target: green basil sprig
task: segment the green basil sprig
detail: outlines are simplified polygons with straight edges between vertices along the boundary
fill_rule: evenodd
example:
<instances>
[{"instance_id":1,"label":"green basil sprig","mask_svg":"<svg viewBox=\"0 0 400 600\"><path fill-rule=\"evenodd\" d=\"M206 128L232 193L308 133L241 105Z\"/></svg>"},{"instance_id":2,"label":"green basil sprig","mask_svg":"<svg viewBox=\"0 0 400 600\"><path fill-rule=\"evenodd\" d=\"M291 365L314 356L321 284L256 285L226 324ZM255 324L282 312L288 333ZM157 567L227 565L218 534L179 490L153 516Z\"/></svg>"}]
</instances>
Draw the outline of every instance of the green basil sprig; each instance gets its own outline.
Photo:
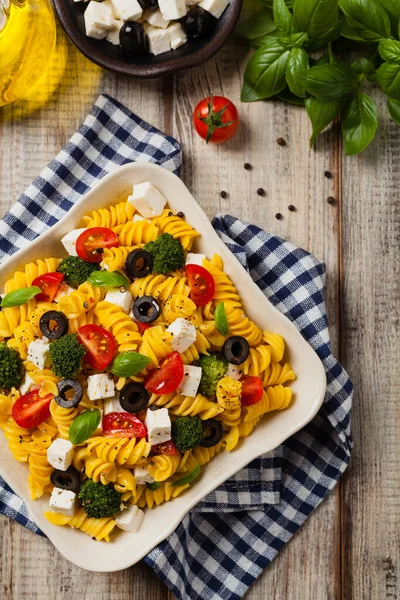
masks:
<instances>
[{"instance_id":1,"label":"green basil sprig","mask_svg":"<svg viewBox=\"0 0 400 600\"><path fill-rule=\"evenodd\" d=\"M1 303L1 307L3 308L20 306L26 303L33 298L38 294L42 292L41 288L37 286L32 286L30 287L18 289L7 294L2 298Z\"/></svg>"},{"instance_id":2,"label":"green basil sprig","mask_svg":"<svg viewBox=\"0 0 400 600\"><path fill-rule=\"evenodd\" d=\"M224 302L219 302L216 307L214 317L216 328L221 335L227 336L229 331L229 326L225 310Z\"/></svg>"},{"instance_id":3,"label":"green basil sprig","mask_svg":"<svg viewBox=\"0 0 400 600\"><path fill-rule=\"evenodd\" d=\"M144 355L133 351L129 351L117 355L110 367L110 371L114 374L121 377L130 377L131 375L135 375L148 365L151 359Z\"/></svg>"},{"instance_id":4,"label":"green basil sprig","mask_svg":"<svg viewBox=\"0 0 400 600\"><path fill-rule=\"evenodd\" d=\"M127 287L130 283L128 279L122 274L118 272L100 271L93 271L89 276L87 280L89 283L95 287L111 287L109 288Z\"/></svg>"},{"instance_id":5,"label":"green basil sprig","mask_svg":"<svg viewBox=\"0 0 400 600\"><path fill-rule=\"evenodd\" d=\"M374 138L378 124L378 118L376 104L368 95L359 92L348 101L343 114L341 128L345 151L347 155L353 155L357 154L366 148L372 140Z\"/></svg>"},{"instance_id":6,"label":"green basil sprig","mask_svg":"<svg viewBox=\"0 0 400 600\"><path fill-rule=\"evenodd\" d=\"M199 474L201 469L200 464L198 464L193 471L188 474L185 476L173 482L171 487L177 487L179 486L188 484L198 477Z\"/></svg>"},{"instance_id":7,"label":"green basil sprig","mask_svg":"<svg viewBox=\"0 0 400 600\"><path fill-rule=\"evenodd\" d=\"M79 444L89 439L96 430L100 423L101 415L100 410L96 409L94 410L87 410L77 416L73 421L69 429L69 438L72 444Z\"/></svg>"}]
</instances>

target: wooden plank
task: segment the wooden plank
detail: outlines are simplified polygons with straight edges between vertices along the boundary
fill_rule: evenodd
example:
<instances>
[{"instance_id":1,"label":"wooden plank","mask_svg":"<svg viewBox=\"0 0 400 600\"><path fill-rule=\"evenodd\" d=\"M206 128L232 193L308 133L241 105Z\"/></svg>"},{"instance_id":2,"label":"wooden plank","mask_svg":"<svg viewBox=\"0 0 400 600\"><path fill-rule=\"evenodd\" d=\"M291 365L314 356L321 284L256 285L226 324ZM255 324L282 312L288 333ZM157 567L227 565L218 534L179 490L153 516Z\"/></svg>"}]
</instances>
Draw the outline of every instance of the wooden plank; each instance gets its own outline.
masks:
<instances>
[{"instance_id":1,"label":"wooden plank","mask_svg":"<svg viewBox=\"0 0 400 600\"><path fill-rule=\"evenodd\" d=\"M400 206L398 200L400 169L398 158L400 129L387 118L383 95L379 91L376 95L379 112L382 117L376 140L360 157L346 159L343 164L343 177L346 200L343 206L343 307L341 352L343 361L354 381L356 393L352 420L355 443L349 470L344 479L343 506L343 547L344 561L343 600L349 598L394 599L400 597L400 502L399 497L400 475L398 464L400 453L400 415L399 410L400 386L398 372L400 357L399 332L400 228Z\"/></svg>"}]
</instances>

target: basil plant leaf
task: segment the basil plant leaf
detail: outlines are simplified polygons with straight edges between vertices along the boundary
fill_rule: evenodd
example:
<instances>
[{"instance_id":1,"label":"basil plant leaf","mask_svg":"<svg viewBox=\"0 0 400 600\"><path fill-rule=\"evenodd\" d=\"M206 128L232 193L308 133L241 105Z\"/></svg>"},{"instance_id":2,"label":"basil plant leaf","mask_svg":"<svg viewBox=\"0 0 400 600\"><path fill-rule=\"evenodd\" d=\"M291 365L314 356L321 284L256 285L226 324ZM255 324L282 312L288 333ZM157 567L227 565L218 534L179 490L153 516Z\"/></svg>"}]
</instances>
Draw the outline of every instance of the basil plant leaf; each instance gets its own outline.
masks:
<instances>
[{"instance_id":1,"label":"basil plant leaf","mask_svg":"<svg viewBox=\"0 0 400 600\"><path fill-rule=\"evenodd\" d=\"M145 355L132 351L119 353L112 363L110 367L110 371L114 374L120 377L130 377L131 375L135 375L148 365L151 359Z\"/></svg>"},{"instance_id":2,"label":"basil plant leaf","mask_svg":"<svg viewBox=\"0 0 400 600\"><path fill-rule=\"evenodd\" d=\"M395 99L400 100L400 64L394 63L390 63L384 62L379 68L376 73L378 82L383 91L390 97Z\"/></svg>"},{"instance_id":3,"label":"basil plant leaf","mask_svg":"<svg viewBox=\"0 0 400 600\"><path fill-rule=\"evenodd\" d=\"M311 95L322 100L334 100L348 93L356 83L358 76L348 65L337 63L332 64L319 65L306 70L296 72L293 77L297 80L297 84L302 86Z\"/></svg>"},{"instance_id":4,"label":"basil plant leaf","mask_svg":"<svg viewBox=\"0 0 400 600\"><path fill-rule=\"evenodd\" d=\"M289 55L289 51L284 49L276 39L271 39L267 44L256 51L250 59L247 65L244 76L244 82L252 87L254 93L261 99L272 97L282 91L287 86L285 74L286 63ZM242 101L250 101L244 99L243 90L242 91Z\"/></svg>"},{"instance_id":5,"label":"basil plant leaf","mask_svg":"<svg viewBox=\"0 0 400 600\"><path fill-rule=\"evenodd\" d=\"M41 288L37 286L32 286L30 287L18 289L8 293L2 298L1 303L1 307L4 308L20 306L26 303L33 298L38 294L42 292Z\"/></svg>"},{"instance_id":6,"label":"basil plant leaf","mask_svg":"<svg viewBox=\"0 0 400 600\"><path fill-rule=\"evenodd\" d=\"M193 471L181 478L172 483L171 487L180 487L178 486L189 484L197 478L200 473L201 468L200 464L198 464Z\"/></svg>"},{"instance_id":7,"label":"basil plant leaf","mask_svg":"<svg viewBox=\"0 0 400 600\"><path fill-rule=\"evenodd\" d=\"M289 104L297 106L304 106L305 102L305 99L297 96L290 91L288 88L277 94L277 98Z\"/></svg>"},{"instance_id":8,"label":"basil plant leaf","mask_svg":"<svg viewBox=\"0 0 400 600\"><path fill-rule=\"evenodd\" d=\"M129 280L122 274L118 272L100 271L93 271L89 276L87 280L89 283L95 287L108 287L115 288L123 286L126 287L130 284Z\"/></svg>"},{"instance_id":9,"label":"basil plant leaf","mask_svg":"<svg viewBox=\"0 0 400 600\"><path fill-rule=\"evenodd\" d=\"M227 336L229 331L229 326L225 310L224 302L219 302L216 307L214 317L215 322L217 331L223 336Z\"/></svg>"},{"instance_id":10,"label":"basil plant leaf","mask_svg":"<svg viewBox=\"0 0 400 600\"><path fill-rule=\"evenodd\" d=\"M262 99L260 95L256 92L254 86L251 85L244 81L241 91L241 102L251 102L258 101Z\"/></svg>"},{"instance_id":11,"label":"basil plant leaf","mask_svg":"<svg viewBox=\"0 0 400 600\"><path fill-rule=\"evenodd\" d=\"M255 15L254 15L239 25L236 31L239 36L246 39L251 40L262 36L277 29L273 19L271 9L265 8Z\"/></svg>"},{"instance_id":12,"label":"basil plant leaf","mask_svg":"<svg viewBox=\"0 0 400 600\"><path fill-rule=\"evenodd\" d=\"M339 98L331 101L325 101L309 97L305 102L306 110L312 124L313 131L310 140L310 145L312 145L317 137L333 120L341 111L346 101L346 97Z\"/></svg>"},{"instance_id":13,"label":"basil plant leaf","mask_svg":"<svg viewBox=\"0 0 400 600\"><path fill-rule=\"evenodd\" d=\"M335 26L339 18L338 5L338 0L297 0L294 4L294 25L297 31L306 31L310 38L316 38L320 36L325 32Z\"/></svg>"},{"instance_id":14,"label":"basil plant leaf","mask_svg":"<svg viewBox=\"0 0 400 600\"><path fill-rule=\"evenodd\" d=\"M364 57L354 59L351 63L351 67L356 73L370 75L374 73L376 69L374 65L371 61Z\"/></svg>"},{"instance_id":15,"label":"basil plant leaf","mask_svg":"<svg viewBox=\"0 0 400 600\"><path fill-rule=\"evenodd\" d=\"M365 43L365 39L360 36L358 32L353 29L345 22L344 22L341 29L341 36L348 39L361 43Z\"/></svg>"},{"instance_id":16,"label":"basil plant leaf","mask_svg":"<svg viewBox=\"0 0 400 600\"><path fill-rule=\"evenodd\" d=\"M390 37L391 33L391 25L389 17L385 9L375 0L339 0L339 5L342 12L346 19L348 26L358 34L363 41L377 42L381 39Z\"/></svg>"},{"instance_id":17,"label":"basil plant leaf","mask_svg":"<svg viewBox=\"0 0 400 600\"><path fill-rule=\"evenodd\" d=\"M89 439L96 430L100 423L101 415L100 410L96 409L94 410L87 410L78 415L73 421L69 429L69 438L72 444L79 444Z\"/></svg>"},{"instance_id":18,"label":"basil plant leaf","mask_svg":"<svg viewBox=\"0 0 400 600\"><path fill-rule=\"evenodd\" d=\"M297 96L301 97L305 97L305 89L294 76L297 71L308 69L309 65L308 53L302 48L293 48L290 52L286 66L286 78L288 86L291 92Z\"/></svg>"},{"instance_id":19,"label":"basil plant leaf","mask_svg":"<svg viewBox=\"0 0 400 600\"><path fill-rule=\"evenodd\" d=\"M359 92L349 99L345 107L342 117L341 128L344 145L345 153L349 156L357 154L363 151L371 142L375 136L378 125L378 116L375 102L366 94Z\"/></svg>"},{"instance_id":20,"label":"basil plant leaf","mask_svg":"<svg viewBox=\"0 0 400 600\"><path fill-rule=\"evenodd\" d=\"M400 20L400 4L399 0L378 0L379 4L393 17L399 20Z\"/></svg>"},{"instance_id":21,"label":"basil plant leaf","mask_svg":"<svg viewBox=\"0 0 400 600\"><path fill-rule=\"evenodd\" d=\"M400 126L400 100L396 100L392 98L388 98L387 101L387 106L391 117L396 124Z\"/></svg>"},{"instance_id":22,"label":"basil plant leaf","mask_svg":"<svg viewBox=\"0 0 400 600\"><path fill-rule=\"evenodd\" d=\"M293 18L291 13L286 5L285 0L273 0L273 19L277 27L281 30L288 34L292 33L293 23Z\"/></svg>"},{"instance_id":23,"label":"basil plant leaf","mask_svg":"<svg viewBox=\"0 0 400 600\"><path fill-rule=\"evenodd\" d=\"M380 41L378 48L380 54L383 60L394 63L400 64L400 41L393 40L389 39L385 39Z\"/></svg>"},{"instance_id":24,"label":"basil plant leaf","mask_svg":"<svg viewBox=\"0 0 400 600\"><path fill-rule=\"evenodd\" d=\"M277 41L278 37L275 32L271 32L271 33L263 35L263 36L249 40L249 44L251 48L256 49L258 49L264 46L269 43L270 43L271 39L276 39Z\"/></svg>"}]
</instances>

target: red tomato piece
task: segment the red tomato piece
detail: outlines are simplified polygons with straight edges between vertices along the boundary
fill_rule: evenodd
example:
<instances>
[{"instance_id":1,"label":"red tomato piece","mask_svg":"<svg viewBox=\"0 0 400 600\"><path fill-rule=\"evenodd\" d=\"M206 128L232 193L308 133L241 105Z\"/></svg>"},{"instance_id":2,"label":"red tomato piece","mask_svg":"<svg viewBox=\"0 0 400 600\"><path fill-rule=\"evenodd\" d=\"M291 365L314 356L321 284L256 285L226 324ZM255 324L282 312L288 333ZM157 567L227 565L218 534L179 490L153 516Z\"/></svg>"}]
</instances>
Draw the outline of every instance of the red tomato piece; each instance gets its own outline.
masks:
<instances>
[{"instance_id":1,"label":"red tomato piece","mask_svg":"<svg viewBox=\"0 0 400 600\"><path fill-rule=\"evenodd\" d=\"M143 334L146 330L150 328L150 325L146 323L140 322L136 322L136 324L138 328L140 335L144 335Z\"/></svg>"},{"instance_id":2,"label":"red tomato piece","mask_svg":"<svg viewBox=\"0 0 400 600\"><path fill-rule=\"evenodd\" d=\"M104 370L112 361L116 352L116 342L112 334L99 325L89 324L79 328L77 333L79 342L85 346L87 350L84 361L97 370Z\"/></svg>"},{"instance_id":3,"label":"red tomato piece","mask_svg":"<svg viewBox=\"0 0 400 600\"><path fill-rule=\"evenodd\" d=\"M241 397L241 405L248 406L254 404L260 401L262 397L263 393L263 385L262 381L259 377L251 376L245 376L240 379L242 384Z\"/></svg>"},{"instance_id":4,"label":"red tomato piece","mask_svg":"<svg viewBox=\"0 0 400 600\"><path fill-rule=\"evenodd\" d=\"M161 455L174 456L178 454L178 451L173 441L169 439L169 441L152 446L151 453L153 455Z\"/></svg>"},{"instance_id":5,"label":"red tomato piece","mask_svg":"<svg viewBox=\"0 0 400 600\"><path fill-rule=\"evenodd\" d=\"M47 419L50 415L50 404L53 398L53 394L49 394L44 397L40 397L37 389L24 395L17 399L12 408L12 416L14 420L20 427L28 429L34 428Z\"/></svg>"},{"instance_id":6,"label":"red tomato piece","mask_svg":"<svg viewBox=\"0 0 400 600\"><path fill-rule=\"evenodd\" d=\"M177 389L183 378L184 374L184 368L182 360L178 352L173 352L161 362L160 367L152 371L147 378L145 382L145 388L152 393L161 395L171 393Z\"/></svg>"},{"instance_id":7,"label":"red tomato piece","mask_svg":"<svg viewBox=\"0 0 400 600\"><path fill-rule=\"evenodd\" d=\"M204 306L213 299L215 291L215 283L213 277L204 267L194 264L187 265L185 270L188 280L188 284L190 288L190 299L198 306Z\"/></svg>"},{"instance_id":8,"label":"red tomato piece","mask_svg":"<svg viewBox=\"0 0 400 600\"><path fill-rule=\"evenodd\" d=\"M110 229L102 227L87 228L78 238L76 242L76 252L81 259L91 263L100 263L102 259L102 254L105 248L118 247L119 245L119 241L117 235Z\"/></svg>"},{"instance_id":9,"label":"red tomato piece","mask_svg":"<svg viewBox=\"0 0 400 600\"><path fill-rule=\"evenodd\" d=\"M239 125L239 117L238 112L234 104L228 99L222 96L212 96L204 98L196 105L193 115L193 121L196 131L200 137L211 143L224 143L235 135Z\"/></svg>"},{"instance_id":10,"label":"red tomato piece","mask_svg":"<svg viewBox=\"0 0 400 600\"><path fill-rule=\"evenodd\" d=\"M104 436L111 437L144 438L147 434L147 430L144 424L133 414L126 412L112 412L103 417L102 426Z\"/></svg>"},{"instance_id":11,"label":"red tomato piece","mask_svg":"<svg viewBox=\"0 0 400 600\"><path fill-rule=\"evenodd\" d=\"M32 286L36 286L41 288L42 292L35 297L36 301L52 302L57 294L59 290L61 284L64 279L64 274L56 272L52 272L39 276L32 281Z\"/></svg>"}]
</instances>

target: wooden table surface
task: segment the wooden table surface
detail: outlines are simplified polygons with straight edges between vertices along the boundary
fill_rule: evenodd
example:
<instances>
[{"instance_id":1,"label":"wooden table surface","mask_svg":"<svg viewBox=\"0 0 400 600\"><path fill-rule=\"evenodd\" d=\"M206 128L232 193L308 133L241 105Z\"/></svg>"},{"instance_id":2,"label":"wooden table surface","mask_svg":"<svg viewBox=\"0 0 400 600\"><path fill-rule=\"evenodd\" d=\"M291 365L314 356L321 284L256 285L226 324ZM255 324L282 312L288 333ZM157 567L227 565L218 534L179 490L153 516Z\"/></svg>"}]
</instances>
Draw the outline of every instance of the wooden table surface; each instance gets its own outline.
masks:
<instances>
[{"instance_id":1,"label":"wooden table surface","mask_svg":"<svg viewBox=\"0 0 400 600\"><path fill-rule=\"evenodd\" d=\"M233 38L206 67L158 80L141 82L101 71L82 56L59 34L58 49L51 71L29 102L16 103L0 111L0 209L3 214L68 139L86 115L99 92L109 93L150 123L181 140L184 150L183 180L211 218L218 210L242 217L313 252L327 264L327 301L331 336L334 350L354 380L356 392L352 419L354 447L350 466L339 484L248 592L247 600L386 600L400 598L400 413L399 342L400 208L398 187L400 183L400 130L387 116L382 95L376 92L381 124L374 144L359 157L346 158L342 152L338 129L334 128L320 138L315 149L310 150L308 142L310 126L304 110L275 102L240 104L239 93L248 48ZM115 574L90 574L71 565L56 552L48 541L33 534L8 519L0 518L0 597L4 600L42 599L95 600L172 600L173 596L144 563ZM220 147L206 146L193 132L190 115L196 102L211 91L230 97L239 107L243 125L232 142ZM264 197L257 196L259 186L267 190ZM252 171L243 170L244 162L252 163ZM276 144L279 137L286 139L286 147ZM293 213L287 209L291 203L297 208ZM280 221L274 217L278 212L284 216ZM224 189L228 195L223 199L219 194Z\"/></svg>"}]
</instances>

